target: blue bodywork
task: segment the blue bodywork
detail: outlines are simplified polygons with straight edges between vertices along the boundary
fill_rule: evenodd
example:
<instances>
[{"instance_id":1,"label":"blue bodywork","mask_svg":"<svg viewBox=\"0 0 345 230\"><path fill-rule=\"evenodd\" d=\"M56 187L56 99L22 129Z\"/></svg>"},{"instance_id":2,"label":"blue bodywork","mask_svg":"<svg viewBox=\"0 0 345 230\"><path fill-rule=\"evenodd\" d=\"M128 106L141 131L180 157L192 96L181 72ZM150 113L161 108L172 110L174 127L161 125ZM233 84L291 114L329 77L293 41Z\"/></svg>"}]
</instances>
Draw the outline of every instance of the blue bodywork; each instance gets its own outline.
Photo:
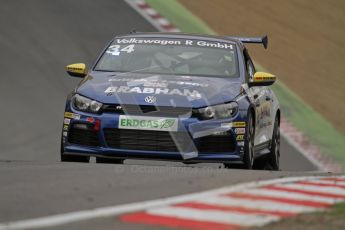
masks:
<instances>
[{"instance_id":1,"label":"blue bodywork","mask_svg":"<svg viewBox=\"0 0 345 230\"><path fill-rule=\"evenodd\" d=\"M146 159L156 159L189 162L218 162L222 163L233 162L241 162L243 157L244 149L244 145L243 134L241 139L237 140L238 134L235 133L236 126L231 125L237 123L245 124L248 112L252 105L247 95L243 94L242 90L242 85L245 81L243 58L241 54L241 44L231 41L236 47L238 56L239 74L238 78L231 78L196 76L164 75L137 73L103 72L92 69L71 94L67 98L65 110L65 118L62 139L62 153L72 155L101 156L122 159L131 159L135 158ZM106 91L109 87L119 87L123 86L140 87L145 83L140 83L140 79L154 79L155 82L160 82L167 83L169 89L178 89L180 93L185 91L192 92L195 90L201 94L201 98L193 98L179 93L167 95L163 93L154 95L157 99L154 105L158 107L166 107L189 108L191 113L187 116L182 116L178 117L178 128L177 132L183 132L188 133L197 149L199 145L198 140L204 131L209 135L226 132L229 139L234 145L233 151L215 152L199 152L192 157L185 157L178 151L150 151L135 149L111 148L106 141L104 129L119 129L119 118L120 114L105 111L97 114L79 111L74 108L71 99L75 93L102 103L105 105L127 105L152 106L152 104L145 101L146 96L153 95L149 93L125 93L107 94ZM195 109L207 107L207 106L227 103L235 101L240 105L237 113L233 118L218 120L204 120L199 117L190 115ZM99 142L99 146L91 146L71 143L69 137L72 127L76 124L85 124L96 132ZM155 117L155 112L151 112L145 115ZM204 40L213 40L216 38L211 38L203 37ZM218 39L223 42L231 42L225 39Z\"/></svg>"}]
</instances>

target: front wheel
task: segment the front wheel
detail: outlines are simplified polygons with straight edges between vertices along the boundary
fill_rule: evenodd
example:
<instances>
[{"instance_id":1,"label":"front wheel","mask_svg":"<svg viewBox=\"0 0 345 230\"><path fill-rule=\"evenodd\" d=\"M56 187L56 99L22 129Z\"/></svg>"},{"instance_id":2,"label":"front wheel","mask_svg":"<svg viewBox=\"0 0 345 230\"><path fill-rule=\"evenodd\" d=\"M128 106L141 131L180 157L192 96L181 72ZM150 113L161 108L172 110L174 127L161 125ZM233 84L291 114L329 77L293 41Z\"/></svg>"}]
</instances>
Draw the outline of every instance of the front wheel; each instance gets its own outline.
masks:
<instances>
[{"instance_id":1,"label":"front wheel","mask_svg":"<svg viewBox=\"0 0 345 230\"><path fill-rule=\"evenodd\" d=\"M69 155L64 155L62 152L61 154L61 162L76 162L85 163L89 163L90 157L86 156Z\"/></svg>"},{"instance_id":2,"label":"front wheel","mask_svg":"<svg viewBox=\"0 0 345 230\"><path fill-rule=\"evenodd\" d=\"M89 163L90 159L90 157L86 156L70 155L68 155L64 154L63 147L62 139L61 138L60 151L60 156L61 162L74 162Z\"/></svg>"},{"instance_id":3,"label":"front wheel","mask_svg":"<svg viewBox=\"0 0 345 230\"><path fill-rule=\"evenodd\" d=\"M225 168L244 169L253 169L254 159L254 142L255 130L254 121L250 112L248 115L246 128L245 141L245 148L243 158L243 164L241 164L225 163L224 166Z\"/></svg>"},{"instance_id":4,"label":"front wheel","mask_svg":"<svg viewBox=\"0 0 345 230\"><path fill-rule=\"evenodd\" d=\"M280 150L280 132L279 121L277 117L275 120L275 121L273 133L272 138L272 142L270 152L267 161L272 170L279 170L279 166Z\"/></svg>"},{"instance_id":5,"label":"front wheel","mask_svg":"<svg viewBox=\"0 0 345 230\"><path fill-rule=\"evenodd\" d=\"M254 158L254 144L255 130L254 121L250 112L248 115L246 130L245 141L245 149L243 159L244 164L244 168L248 169L252 169L253 168Z\"/></svg>"},{"instance_id":6,"label":"front wheel","mask_svg":"<svg viewBox=\"0 0 345 230\"><path fill-rule=\"evenodd\" d=\"M110 158L96 157L96 163L112 164L123 164L124 160L122 159L114 159Z\"/></svg>"}]
</instances>

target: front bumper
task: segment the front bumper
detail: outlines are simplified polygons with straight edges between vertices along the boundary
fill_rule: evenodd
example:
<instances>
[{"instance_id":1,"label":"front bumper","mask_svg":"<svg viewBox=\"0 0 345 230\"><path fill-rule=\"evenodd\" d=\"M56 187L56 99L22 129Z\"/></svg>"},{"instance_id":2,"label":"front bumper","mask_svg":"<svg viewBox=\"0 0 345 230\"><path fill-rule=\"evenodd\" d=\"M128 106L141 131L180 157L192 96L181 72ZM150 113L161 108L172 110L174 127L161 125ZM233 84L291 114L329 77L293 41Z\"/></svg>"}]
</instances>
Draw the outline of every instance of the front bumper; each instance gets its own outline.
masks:
<instances>
[{"instance_id":1,"label":"front bumper","mask_svg":"<svg viewBox=\"0 0 345 230\"><path fill-rule=\"evenodd\" d=\"M98 156L122 159L150 159L176 161L195 163L204 162L216 163L241 162L244 150L244 140L245 118L239 113L234 119L201 121L197 118L178 118L178 128L176 132L133 130L119 129L119 115L112 113L105 113L98 115L80 112L70 108L65 113L62 140L62 150L64 154L77 155ZM113 131L109 134L108 129Z\"/></svg>"}]
</instances>

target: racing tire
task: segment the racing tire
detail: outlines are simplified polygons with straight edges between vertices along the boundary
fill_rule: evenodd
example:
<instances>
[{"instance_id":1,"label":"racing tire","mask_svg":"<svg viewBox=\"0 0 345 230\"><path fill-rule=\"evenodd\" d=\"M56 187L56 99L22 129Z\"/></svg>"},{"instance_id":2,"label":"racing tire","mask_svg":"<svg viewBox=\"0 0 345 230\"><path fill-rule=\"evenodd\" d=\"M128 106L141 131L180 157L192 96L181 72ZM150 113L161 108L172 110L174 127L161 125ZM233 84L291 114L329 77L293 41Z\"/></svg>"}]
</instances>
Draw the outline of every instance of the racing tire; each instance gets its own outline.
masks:
<instances>
[{"instance_id":1,"label":"racing tire","mask_svg":"<svg viewBox=\"0 0 345 230\"><path fill-rule=\"evenodd\" d=\"M276 117L273 130L271 147L270 152L268 156L267 163L268 163L271 170L273 170L278 171L279 169L280 148L280 129L278 117Z\"/></svg>"},{"instance_id":2,"label":"racing tire","mask_svg":"<svg viewBox=\"0 0 345 230\"><path fill-rule=\"evenodd\" d=\"M63 147L62 140L61 138L60 152L60 156L61 162L76 162L85 163L89 163L90 159L90 157L88 156L69 155L65 155L63 151Z\"/></svg>"},{"instance_id":3,"label":"racing tire","mask_svg":"<svg viewBox=\"0 0 345 230\"><path fill-rule=\"evenodd\" d=\"M96 163L111 164L123 164L124 162L124 160L122 159L116 159L106 158L100 157L96 157Z\"/></svg>"},{"instance_id":4,"label":"racing tire","mask_svg":"<svg viewBox=\"0 0 345 230\"><path fill-rule=\"evenodd\" d=\"M61 155L61 162L76 162L85 163L89 163L90 159L90 157L86 156L69 155L64 155L62 152Z\"/></svg>"},{"instance_id":5,"label":"racing tire","mask_svg":"<svg viewBox=\"0 0 345 230\"><path fill-rule=\"evenodd\" d=\"M225 168L238 169L253 169L254 161L254 142L255 132L255 128L252 116L252 113L248 112L248 118L246 127L245 142L245 148L243 158L243 164L225 163L224 166Z\"/></svg>"},{"instance_id":6,"label":"racing tire","mask_svg":"<svg viewBox=\"0 0 345 230\"><path fill-rule=\"evenodd\" d=\"M254 121L252 117L252 113L250 112L249 111L247 121L245 139L245 146L243 160L243 168L247 169L251 169L253 168L254 160L254 144L255 130Z\"/></svg>"}]
</instances>

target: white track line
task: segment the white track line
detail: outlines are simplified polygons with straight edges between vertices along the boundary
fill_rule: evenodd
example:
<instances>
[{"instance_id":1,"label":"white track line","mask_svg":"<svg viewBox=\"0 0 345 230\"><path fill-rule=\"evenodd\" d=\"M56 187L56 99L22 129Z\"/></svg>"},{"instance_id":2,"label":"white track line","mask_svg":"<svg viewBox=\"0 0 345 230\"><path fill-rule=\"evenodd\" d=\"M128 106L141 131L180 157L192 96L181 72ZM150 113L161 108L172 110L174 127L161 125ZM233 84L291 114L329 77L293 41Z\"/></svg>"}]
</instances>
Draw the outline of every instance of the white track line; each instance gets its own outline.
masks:
<instances>
[{"instance_id":1,"label":"white track line","mask_svg":"<svg viewBox=\"0 0 345 230\"><path fill-rule=\"evenodd\" d=\"M302 184L284 184L282 185L277 185L277 187L282 188L296 189L305 191L310 192L318 192L325 193L333 195L344 195L345 197L345 189L333 187L324 187L312 185Z\"/></svg>"},{"instance_id":2,"label":"white track line","mask_svg":"<svg viewBox=\"0 0 345 230\"><path fill-rule=\"evenodd\" d=\"M282 191L278 191L261 188L257 188L259 189L253 189L246 191L245 191L241 193L247 194L264 196L278 198L295 199L293 200L307 201L320 202L328 204L334 204L335 202L339 202L343 200L341 199L337 199L324 197L308 195L297 193Z\"/></svg>"},{"instance_id":3,"label":"white track line","mask_svg":"<svg viewBox=\"0 0 345 230\"><path fill-rule=\"evenodd\" d=\"M315 180L317 181L312 181L310 182L316 183L328 185L341 186L345 186L345 182L334 181L320 180Z\"/></svg>"},{"instance_id":4,"label":"white track line","mask_svg":"<svg viewBox=\"0 0 345 230\"><path fill-rule=\"evenodd\" d=\"M246 191L246 190L262 186L272 185L282 183L286 183L311 179L325 178L323 177L292 177L288 178L284 178L255 182L251 182L202 192L178 196L162 199L153 200L121 205L112 206L66 213L31 219L15 221L6 223L0 223L0 230L11 229L31 229L46 228L81 221L104 217L114 216L127 213L145 210L158 207L196 200L204 200L209 197L236 192Z\"/></svg>"},{"instance_id":5,"label":"white track line","mask_svg":"<svg viewBox=\"0 0 345 230\"><path fill-rule=\"evenodd\" d=\"M253 200L249 199L239 198L223 197L219 197L213 196L205 199L200 200L196 200L196 202L206 204L222 206L229 207L242 207L249 208L257 210L269 211L286 212L294 214L304 212L309 212L314 211L317 209L316 208L299 205L291 204L287 204L274 201Z\"/></svg>"},{"instance_id":6,"label":"white track line","mask_svg":"<svg viewBox=\"0 0 345 230\"><path fill-rule=\"evenodd\" d=\"M278 217L266 215L260 215L246 214L227 211L220 211L200 210L192 208L178 207L164 207L148 210L147 213L149 214L167 217L179 218L191 220L212 222L225 224L229 224L245 226L247 227L252 226L261 226L274 221L278 221L279 219Z\"/></svg>"}]
</instances>

